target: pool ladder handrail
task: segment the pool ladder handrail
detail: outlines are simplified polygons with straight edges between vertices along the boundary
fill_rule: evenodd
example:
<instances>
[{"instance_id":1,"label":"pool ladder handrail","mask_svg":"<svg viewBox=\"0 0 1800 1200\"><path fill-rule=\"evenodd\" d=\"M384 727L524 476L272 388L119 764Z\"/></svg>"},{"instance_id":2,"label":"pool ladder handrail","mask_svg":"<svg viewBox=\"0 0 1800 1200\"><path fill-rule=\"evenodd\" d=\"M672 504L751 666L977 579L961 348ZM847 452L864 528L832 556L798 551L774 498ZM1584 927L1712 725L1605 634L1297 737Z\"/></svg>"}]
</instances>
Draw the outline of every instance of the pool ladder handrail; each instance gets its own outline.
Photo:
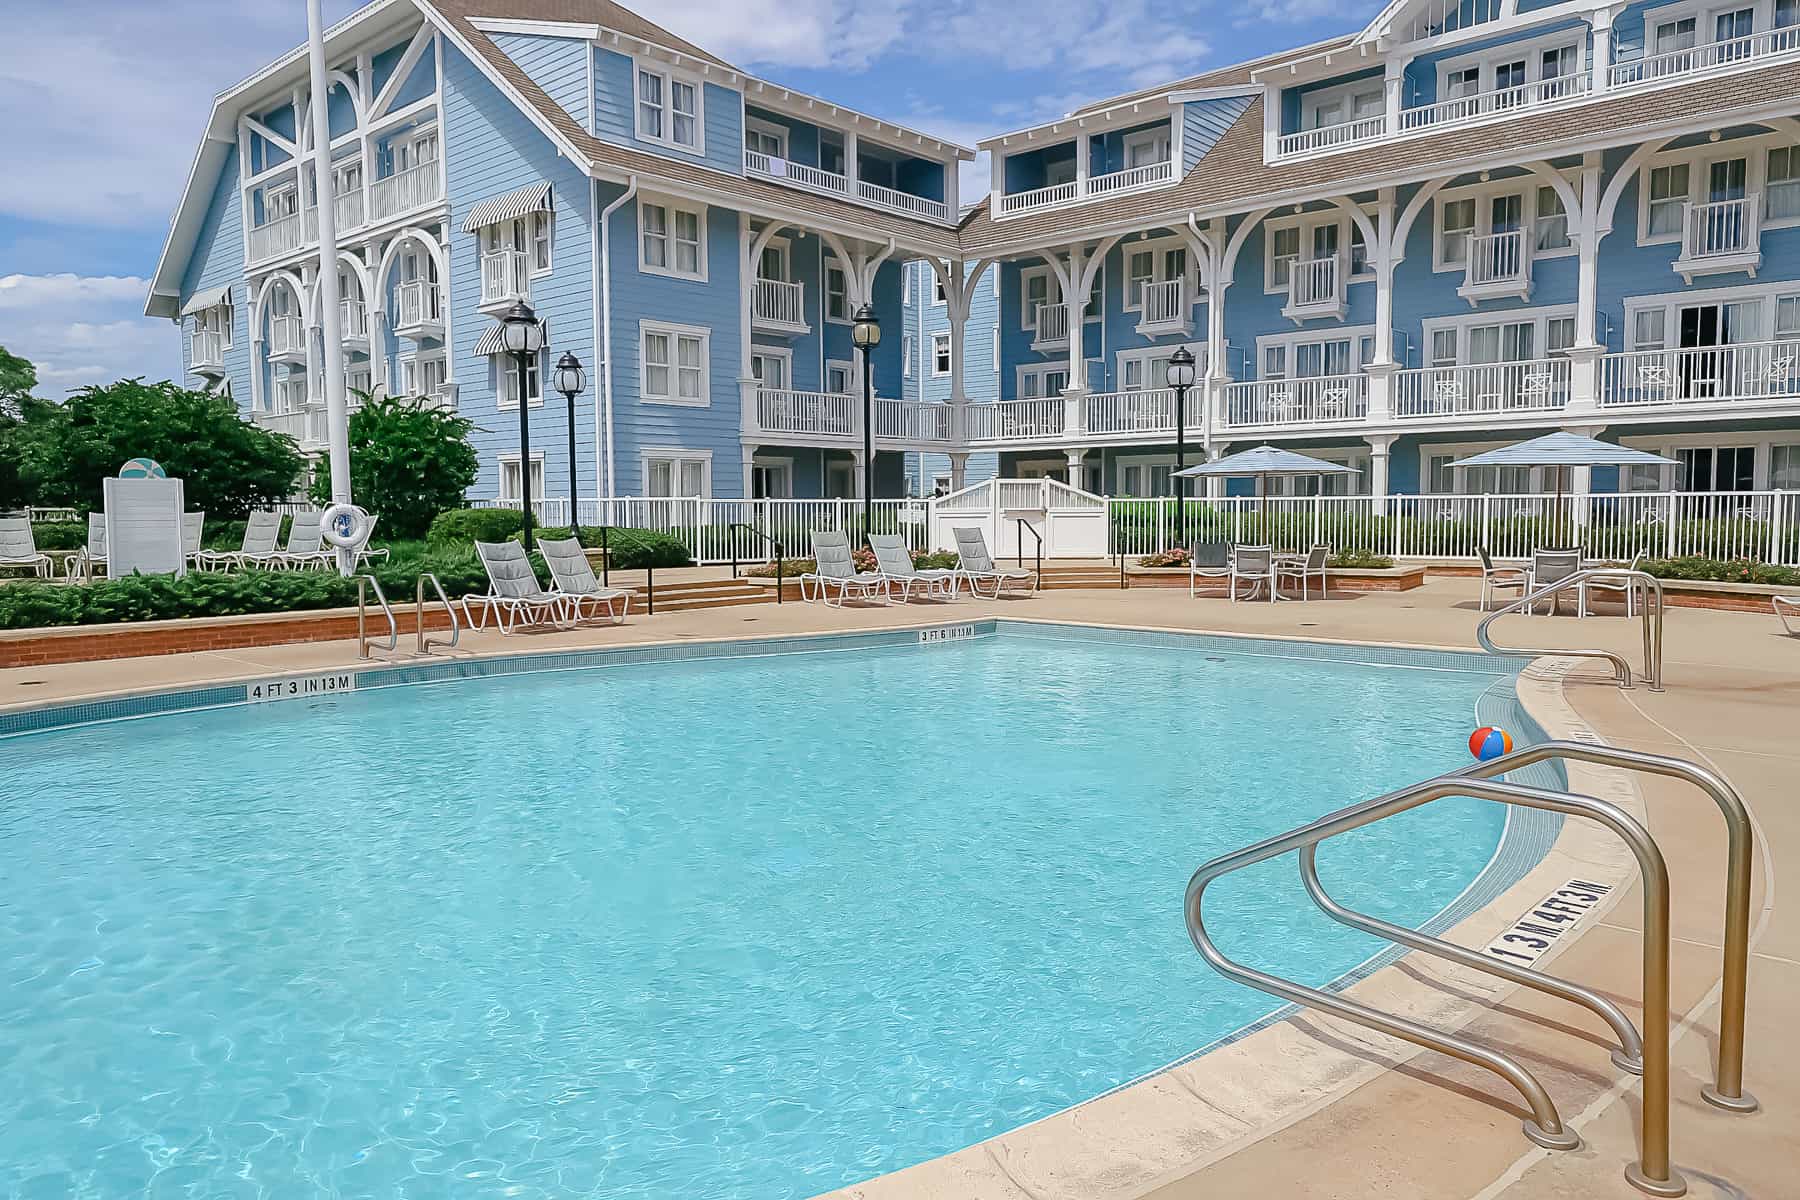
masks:
<instances>
[{"instance_id":1,"label":"pool ladder handrail","mask_svg":"<svg viewBox=\"0 0 1800 1200\"><path fill-rule=\"evenodd\" d=\"M435 646L453 650L460 642L461 624L455 608L449 600L437 576L430 572L421 572L418 577L415 610L416 654L427 657ZM450 620L450 637L446 640L431 637L427 635L425 616L426 593L425 589L427 580L431 585Z\"/></svg>"},{"instance_id":2,"label":"pool ladder handrail","mask_svg":"<svg viewBox=\"0 0 1800 1200\"><path fill-rule=\"evenodd\" d=\"M1662 692L1664 597L1662 582L1645 571L1622 568L1588 568L1567 575L1486 615L1478 624L1475 637L1482 649L1491 654L1600 658L1612 663L1616 682L1623 688L1633 688L1632 666L1623 656L1606 649L1518 648L1496 646L1487 628L1500 617L1514 612L1529 611L1541 600L1555 597L1572 587L1579 587L1593 581L1624 582L1629 587L1642 587L1645 593L1641 611L1645 663L1643 677L1651 692Z\"/></svg>"},{"instance_id":3,"label":"pool ladder handrail","mask_svg":"<svg viewBox=\"0 0 1800 1200\"><path fill-rule=\"evenodd\" d=\"M358 646L358 658L365 660L371 657L371 647L387 652L393 651L397 646L399 633L396 618L379 582L373 574L364 573L357 576L358 600L357 634ZM367 633L367 590L372 587L388 624L389 632L385 644L375 643L370 640Z\"/></svg>"},{"instance_id":4,"label":"pool ladder handrail","mask_svg":"<svg viewBox=\"0 0 1800 1200\"><path fill-rule=\"evenodd\" d=\"M1728 836L1723 971L1718 1056L1714 1083L1701 1091L1706 1102L1730 1112L1755 1112L1759 1102L1742 1087L1753 830L1742 799L1726 780L1704 767L1672 757L1568 741L1551 740L1351 806L1202 865L1189 882L1185 904L1188 931L1197 951L1222 975L1262 991L1493 1071L1517 1088L1534 1114L1523 1126L1528 1138L1550 1149L1578 1146L1578 1137L1563 1127L1555 1106L1535 1076L1507 1055L1346 998L1246 967L1223 956L1205 930L1203 890L1224 874L1297 850L1306 892L1327 916L1351 927L1586 1007L1602 1018L1621 1040L1611 1060L1622 1069L1645 1077L1640 1159L1625 1170L1628 1182L1650 1195L1678 1196L1687 1188L1669 1158L1668 876L1659 848L1645 828L1616 805L1598 799L1493 780L1493 776L1548 760L1571 760L1685 780L1710 795L1726 820ZM1645 894L1643 980L1646 1044L1617 1005L1592 990L1546 973L1490 959L1464 947L1345 908L1327 895L1317 875L1316 848L1327 838L1455 794L1588 817L1615 830L1638 858Z\"/></svg>"}]
</instances>

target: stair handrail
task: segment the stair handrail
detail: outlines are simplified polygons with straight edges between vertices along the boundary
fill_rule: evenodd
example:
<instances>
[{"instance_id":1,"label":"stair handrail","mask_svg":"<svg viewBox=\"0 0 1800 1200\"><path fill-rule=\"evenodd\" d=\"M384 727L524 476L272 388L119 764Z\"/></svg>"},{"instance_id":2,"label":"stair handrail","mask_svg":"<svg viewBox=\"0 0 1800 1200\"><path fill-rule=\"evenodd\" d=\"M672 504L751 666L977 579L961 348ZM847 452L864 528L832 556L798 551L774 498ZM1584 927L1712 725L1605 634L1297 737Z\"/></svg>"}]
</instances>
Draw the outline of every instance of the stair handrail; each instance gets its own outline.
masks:
<instances>
[{"instance_id":1,"label":"stair handrail","mask_svg":"<svg viewBox=\"0 0 1800 1200\"><path fill-rule=\"evenodd\" d=\"M393 651L397 646L399 633L396 618L377 578L373 574L364 573L357 576L358 602L357 634L359 659L370 659L371 646L386 651ZM372 643L367 635L367 590L371 586L387 620L389 634L385 644Z\"/></svg>"},{"instance_id":2,"label":"stair handrail","mask_svg":"<svg viewBox=\"0 0 1800 1200\"><path fill-rule=\"evenodd\" d=\"M776 603L781 604L784 585L785 550L782 543L760 528L745 522L734 522L727 527L727 532L738 529L742 529L761 538L772 547L776 570ZM731 563L733 580L739 577L739 561L735 539L730 539L732 556Z\"/></svg>"},{"instance_id":3,"label":"stair handrail","mask_svg":"<svg viewBox=\"0 0 1800 1200\"><path fill-rule=\"evenodd\" d=\"M1579 587L1593 581L1623 582L1629 587L1642 587L1654 596L1654 606L1646 594L1641 614L1645 663L1643 677L1651 692L1662 692L1664 597L1662 582L1645 571L1622 568L1587 568L1558 579L1488 614L1478 623L1475 636L1479 645L1489 654L1538 657L1543 656L1594 658L1607 660L1614 668L1615 682L1627 689L1633 687L1633 673L1629 661L1613 651L1602 649L1527 648L1499 647L1492 640L1487 628L1498 618L1511 613L1530 610L1539 601L1556 596L1572 587Z\"/></svg>"},{"instance_id":4,"label":"stair handrail","mask_svg":"<svg viewBox=\"0 0 1800 1200\"><path fill-rule=\"evenodd\" d=\"M441 582L435 574L430 572L421 572L418 578L415 611L416 652L420 655L428 655L435 646L453 650L460 642L461 626L455 608L448 599ZM446 640L429 637L426 631L425 618L425 585L429 580L450 619L450 638Z\"/></svg>"}]
</instances>

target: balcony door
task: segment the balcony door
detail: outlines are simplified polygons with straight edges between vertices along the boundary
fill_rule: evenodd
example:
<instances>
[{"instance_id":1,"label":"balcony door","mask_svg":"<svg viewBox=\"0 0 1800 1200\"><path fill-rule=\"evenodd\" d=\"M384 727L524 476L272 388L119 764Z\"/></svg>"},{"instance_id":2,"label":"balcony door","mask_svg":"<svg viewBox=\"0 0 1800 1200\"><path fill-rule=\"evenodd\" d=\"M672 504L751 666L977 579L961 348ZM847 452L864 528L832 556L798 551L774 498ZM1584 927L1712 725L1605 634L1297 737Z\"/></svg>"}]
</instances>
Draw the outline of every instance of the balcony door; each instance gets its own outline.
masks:
<instances>
[{"instance_id":1,"label":"balcony door","mask_svg":"<svg viewBox=\"0 0 1800 1200\"><path fill-rule=\"evenodd\" d=\"M763 352L754 352L751 359L752 374L762 389L776 391L784 391L790 388L789 367L789 359L788 355Z\"/></svg>"},{"instance_id":2,"label":"balcony door","mask_svg":"<svg viewBox=\"0 0 1800 1200\"><path fill-rule=\"evenodd\" d=\"M1699 492L1752 491L1754 476L1754 446L1730 446L1708 447L1678 447L1673 454L1679 464L1678 471L1684 490Z\"/></svg>"},{"instance_id":3,"label":"balcony door","mask_svg":"<svg viewBox=\"0 0 1800 1200\"><path fill-rule=\"evenodd\" d=\"M1714 18L1714 42L1719 44L1718 57L1721 62L1735 61L1749 56L1751 49L1749 45L1739 39L1748 39L1754 31L1754 9L1746 7L1716 14Z\"/></svg>"},{"instance_id":4,"label":"balcony door","mask_svg":"<svg viewBox=\"0 0 1800 1200\"><path fill-rule=\"evenodd\" d=\"M764 247L758 265L758 278L776 282L788 282L788 247L784 244L772 243Z\"/></svg>"},{"instance_id":5,"label":"balcony door","mask_svg":"<svg viewBox=\"0 0 1800 1200\"><path fill-rule=\"evenodd\" d=\"M1685 352L1679 356L1679 396L1684 397L1710 397L1734 394L1742 368L1742 360L1727 347L1758 340L1762 328L1760 300L1683 306L1679 311L1678 346ZM1752 384L1746 377L1742 382Z\"/></svg>"},{"instance_id":6,"label":"balcony door","mask_svg":"<svg viewBox=\"0 0 1800 1200\"><path fill-rule=\"evenodd\" d=\"M1742 157L1712 162L1708 170L1709 201L1717 203L1744 199L1746 195L1747 177L1747 160Z\"/></svg>"}]
</instances>

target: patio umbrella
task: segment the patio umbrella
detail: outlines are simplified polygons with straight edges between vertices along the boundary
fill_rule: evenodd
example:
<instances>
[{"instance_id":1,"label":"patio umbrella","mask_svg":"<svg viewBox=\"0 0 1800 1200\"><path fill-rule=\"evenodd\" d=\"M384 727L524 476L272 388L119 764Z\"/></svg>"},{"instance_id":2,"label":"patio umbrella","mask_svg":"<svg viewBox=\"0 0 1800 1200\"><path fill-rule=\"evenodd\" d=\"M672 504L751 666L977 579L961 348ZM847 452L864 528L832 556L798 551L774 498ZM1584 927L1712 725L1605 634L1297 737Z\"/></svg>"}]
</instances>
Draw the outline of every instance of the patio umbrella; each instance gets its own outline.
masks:
<instances>
[{"instance_id":1,"label":"patio umbrella","mask_svg":"<svg viewBox=\"0 0 1800 1200\"><path fill-rule=\"evenodd\" d=\"M1266 479L1273 477L1286 477L1358 474L1360 469L1265 445L1225 456L1215 461L1202 464L1173 473L1178 477L1206 478L1219 477L1250 477L1256 480L1260 511L1266 518Z\"/></svg>"},{"instance_id":2,"label":"patio umbrella","mask_svg":"<svg viewBox=\"0 0 1800 1200\"><path fill-rule=\"evenodd\" d=\"M1556 502L1554 511L1560 521L1569 468L1579 466L1656 466L1675 465L1674 460L1566 431L1558 431L1509 446L1481 453L1451 464L1455 467L1486 466L1556 467Z\"/></svg>"}]
</instances>

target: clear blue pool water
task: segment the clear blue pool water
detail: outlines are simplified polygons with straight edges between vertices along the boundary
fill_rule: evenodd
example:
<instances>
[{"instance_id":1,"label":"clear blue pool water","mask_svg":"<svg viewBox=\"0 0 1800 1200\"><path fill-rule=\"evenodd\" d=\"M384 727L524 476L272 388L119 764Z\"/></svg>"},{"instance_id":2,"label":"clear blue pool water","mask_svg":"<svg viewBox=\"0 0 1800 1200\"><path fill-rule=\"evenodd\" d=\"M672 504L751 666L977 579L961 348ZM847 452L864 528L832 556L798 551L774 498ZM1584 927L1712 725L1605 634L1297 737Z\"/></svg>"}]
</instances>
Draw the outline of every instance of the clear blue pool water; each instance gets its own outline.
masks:
<instances>
[{"instance_id":1,"label":"clear blue pool water","mask_svg":"<svg viewBox=\"0 0 1800 1200\"><path fill-rule=\"evenodd\" d=\"M1126 1083L1270 1011L1270 998L1223 981L1189 947L1180 910L1186 878L1202 860L1358 798L1460 764L1477 697L1496 676L1006 636L953 644L667 663L456 682L134 720L0 742L0 1195L804 1197L951 1151ZM1453 800L1338 840L1320 856L1327 880L1344 899L1404 923L1420 923L1464 890L1493 852L1503 823L1497 808ZM1216 885L1226 951L1318 983L1341 975L1379 947L1315 915L1283 863Z\"/></svg>"}]
</instances>

